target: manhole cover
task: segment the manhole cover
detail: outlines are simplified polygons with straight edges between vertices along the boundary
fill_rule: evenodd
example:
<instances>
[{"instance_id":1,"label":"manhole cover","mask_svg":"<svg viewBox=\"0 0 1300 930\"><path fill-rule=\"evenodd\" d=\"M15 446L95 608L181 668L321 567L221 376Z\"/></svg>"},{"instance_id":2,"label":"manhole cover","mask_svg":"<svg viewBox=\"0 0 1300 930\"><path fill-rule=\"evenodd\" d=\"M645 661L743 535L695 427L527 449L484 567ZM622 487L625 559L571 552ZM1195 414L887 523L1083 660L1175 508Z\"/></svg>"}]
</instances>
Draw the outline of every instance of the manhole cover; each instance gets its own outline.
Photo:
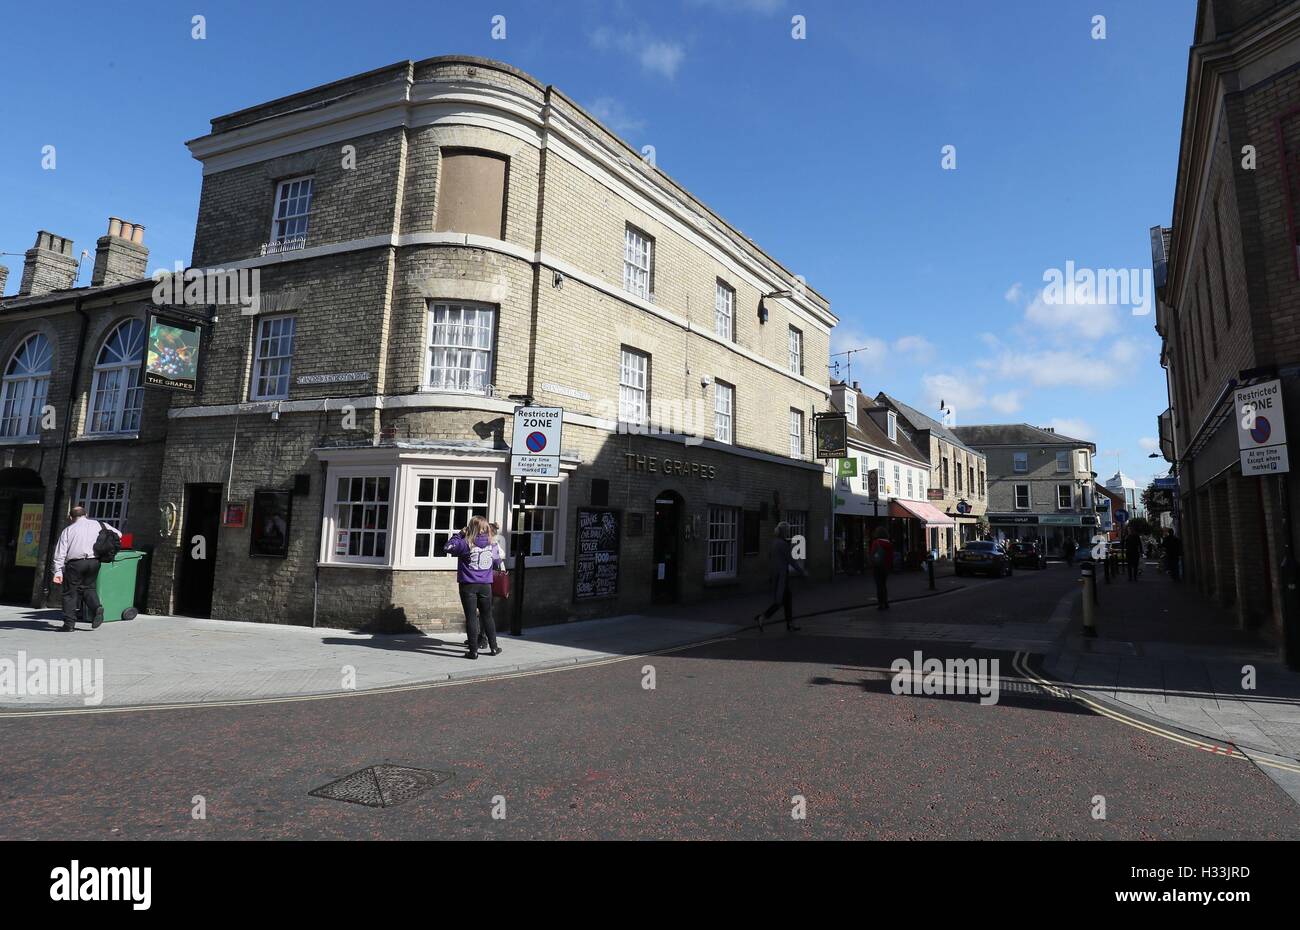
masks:
<instances>
[{"instance_id":1,"label":"manhole cover","mask_svg":"<svg viewBox=\"0 0 1300 930\"><path fill-rule=\"evenodd\" d=\"M309 792L312 796L381 808L396 806L417 797L451 778L451 773L441 772L387 764L380 764L363 769Z\"/></svg>"}]
</instances>

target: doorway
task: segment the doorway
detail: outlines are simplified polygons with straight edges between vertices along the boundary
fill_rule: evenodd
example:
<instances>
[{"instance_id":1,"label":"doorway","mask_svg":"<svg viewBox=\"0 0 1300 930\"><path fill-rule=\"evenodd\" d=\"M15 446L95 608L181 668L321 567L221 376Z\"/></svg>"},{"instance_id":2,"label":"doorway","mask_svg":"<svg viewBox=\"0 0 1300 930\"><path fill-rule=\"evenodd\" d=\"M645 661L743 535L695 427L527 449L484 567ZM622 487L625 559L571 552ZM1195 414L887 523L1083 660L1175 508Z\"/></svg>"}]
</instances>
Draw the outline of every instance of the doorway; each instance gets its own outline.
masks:
<instances>
[{"instance_id":1,"label":"doorway","mask_svg":"<svg viewBox=\"0 0 1300 930\"><path fill-rule=\"evenodd\" d=\"M678 596L678 572L682 502L681 497L674 492L668 491L656 496L654 503L654 524L652 562L652 603L674 603Z\"/></svg>"},{"instance_id":2,"label":"doorway","mask_svg":"<svg viewBox=\"0 0 1300 930\"><path fill-rule=\"evenodd\" d=\"M221 518L222 484L187 484L185 490L185 504L183 524L181 560L175 597L175 611L180 614L195 617L210 617L214 590L218 534Z\"/></svg>"},{"instance_id":3,"label":"doorway","mask_svg":"<svg viewBox=\"0 0 1300 930\"><path fill-rule=\"evenodd\" d=\"M37 564L44 555L43 543L48 529L44 504L44 488L38 473L26 468L8 468L0 472L0 602L29 605L33 602Z\"/></svg>"}]
</instances>

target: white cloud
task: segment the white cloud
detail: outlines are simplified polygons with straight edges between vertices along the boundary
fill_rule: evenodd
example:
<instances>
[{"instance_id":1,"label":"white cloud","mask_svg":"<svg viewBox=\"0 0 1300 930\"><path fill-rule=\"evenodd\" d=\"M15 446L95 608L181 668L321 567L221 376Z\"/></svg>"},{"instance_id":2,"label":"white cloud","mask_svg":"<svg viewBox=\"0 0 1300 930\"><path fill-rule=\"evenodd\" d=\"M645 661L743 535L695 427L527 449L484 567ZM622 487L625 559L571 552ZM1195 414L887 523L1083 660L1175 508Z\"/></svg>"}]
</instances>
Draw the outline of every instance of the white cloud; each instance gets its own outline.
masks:
<instances>
[{"instance_id":1,"label":"white cloud","mask_svg":"<svg viewBox=\"0 0 1300 930\"><path fill-rule=\"evenodd\" d=\"M616 51L636 57L643 69L651 73L656 73L670 79L674 78L685 56L685 47L679 42L651 37L642 29L636 32L618 31L608 27L599 27L590 34L590 42L596 48L603 51Z\"/></svg>"},{"instance_id":2,"label":"white cloud","mask_svg":"<svg viewBox=\"0 0 1300 930\"><path fill-rule=\"evenodd\" d=\"M1009 416L1021 409L1022 405L1021 397L1018 391L1013 390L993 395L989 401L990 406L998 413L1005 416Z\"/></svg>"},{"instance_id":3,"label":"white cloud","mask_svg":"<svg viewBox=\"0 0 1300 930\"><path fill-rule=\"evenodd\" d=\"M1158 451L1160 447L1158 439L1153 437L1141 437L1138 442L1139 446L1144 452L1149 453Z\"/></svg>"},{"instance_id":4,"label":"white cloud","mask_svg":"<svg viewBox=\"0 0 1300 930\"><path fill-rule=\"evenodd\" d=\"M1072 340L1080 339L1094 341L1112 334L1120 328L1119 310L1113 305L1086 303L1048 303L1041 289L1025 309L1024 318L1033 328L1048 334L1066 337Z\"/></svg>"},{"instance_id":5,"label":"white cloud","mask_svg":"<svg viewBox=\"0 0 1300 930\"><path fill-rule=\"evenodd\" d=\"M645 120L632 117L627 111L621 101L613 97L605 96L592 101L587 107L588 111L595 117L611 129L618 133L627 133L638 132L644 129L646 125Z\"/></svg>"},{"instance_id":6,"label":"white cloud","mask_svg":"<svg viewBox=\"0 0 1300 930\"><path fill-rule=\"evenodd\" d=\"M709 7L722 12L730 12L753 13L763 15L774 13L782 8L787 0L690 0L694 5Z\"/></svg>"},{"instance_id":7,"label":"white cloud","mask_svg":"<svg viewBox=\"0 0 1300 930\"><path fill-rule=\"evenodd\" d=\"M1004 293L1004 299L1008 302L1014 304L1018 304L1022 298L1023 294L1023 287L1021 282L1016 282Z\"/></svg>"},{"instance_id":8,"label":"white cloud","mask_svg":"<svg viewBox=\"0 0 1300 930\"><path fill-rule=\"evenodd\" d=\"M927 374L922 377L923 394L926 404L925 410L938 411L941 402L952 409L959 423L965 413L976 410L984 406L986 401L983 391L982 384L978 381L947 373Z\"/></svg>"},{"instance_id":9,"label":"white cloud","mask_svg":"<svg viewBox=\"0 0 1300 930\"><path fill-rule=\"evenodd\" d=\"M1083 420L1075 418L1058 418L1051 419L1050 425L1058 433L1071 438L1090 440L1095 439L1095 431L1091 424Z\"/></svg>"},{"instance_id":10,"label":"white cloud","mask_svg":"<svg viewBox=\"0 0 1300 930\"><path fill-rule=\"evenodd\" d=\"M921 335L911 335L898 338L893 344L893 350L898 353L909 356L912 360L919 362L929 361L935 354L935 346Z\"/></svg>"}]
</instances>

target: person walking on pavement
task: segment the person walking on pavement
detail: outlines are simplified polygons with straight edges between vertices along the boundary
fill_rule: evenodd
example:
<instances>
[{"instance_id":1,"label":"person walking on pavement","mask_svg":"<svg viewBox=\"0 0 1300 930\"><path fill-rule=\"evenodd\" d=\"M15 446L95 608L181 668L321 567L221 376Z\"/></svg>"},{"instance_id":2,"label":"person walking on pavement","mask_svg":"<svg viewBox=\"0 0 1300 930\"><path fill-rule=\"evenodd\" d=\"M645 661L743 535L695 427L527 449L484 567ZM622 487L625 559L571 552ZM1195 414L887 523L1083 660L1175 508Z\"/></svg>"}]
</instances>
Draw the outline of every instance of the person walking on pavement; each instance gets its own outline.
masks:
<instances>
[{"instance_id":1,"label":"person walking on pavement","mask_svg":"<svg viewBox=\"0 0 1300 930\"><path fill-rule=\"evenodd\" d=\"M769 579L772 586L772 602L765 610L756 615L755 620L761 633L763 629L763 622L774 614L778 609L782 609L787 631L799 631L800 627L792 623L792 593L789 577L792 572L801 575L806 574L803 568L793 560L790 538L791 532L789 524L781 521L774 529L774 535L769 552Z\"/></svg>"},{"instance_id":2,"label":"person walking on pavement","mask_svg":"<svg viewBox=\"0 0 1300 930\"><path fill-rule=\"evenodd\" d=\"M1142 542L1141 537L1134 529L1129 529L1126 535L1124 545L1127 570L1129 581L1138 581L1140 572L1142 556Z\"/></svg>"},{"instance_id":3,"label":"person walking on pavement","mask_svg":"<svg viewBox=\"0 0 1300 930\"><path fill-rule=\"evenodd\" d=\"M489 528L488 534L492 544L498 549L498 558L503 558L503 551L498 523L493 522L488 524ZM477 648L479 652L487 651L489 647L485 629L480 626ZM491 608L494 627L496 623L495 611L499 598L493 597ZM468 635L463 645L468 649L470 644Z\"/></svg>"},{"instance_id":4,"label":"person walking on pavement","mask_svg":"<svg viewBox=\"0 0 1300 930\"><path fill-rule=\"evenodd\" d=\"M104 611L96 590L96 581L101 565L95 549L102 532L108 531L120 538L122 534L115 527L87 518L84 507L76 506L69 513L69 525L61 532L56 545L53 564L53 582L62 586L62 596L64 623L62 632L73 632L79 609L85 608L83 615L91 617L92 629L98 629L104 621Z\"/></svg>"},{"instance_id":5,"label":"person walking on pavement","mask_svg":"<svg viewBox=\"0 0 1300 930\"><path fill-rule=\"evenodd\" d=\"M487 646L493 656L500 654L492 611L492 589L493 571L502 561L501 550L490 536L490 526L485 517L475 515L461 532L451 537L444 548L447 554L458 557L457 579L467 628L467 658L476 660L478 656L480 626L485 631Z\"/></svg>"},{"instance_id":6,"label":"person walking on pavement","mask_svg":"<svg viewBox=\"0 0 1300 930\"><path fill-rule=\"evenodd\" d=\"M1180 581L1179 564L1182 553L1182 542L1174 533L1172 528L1167 530L1163 545L1164 556L1166 565L1166 570L1173 581Z\"/></svg>"},{"instance_id":7,"label":"person walking on pavement","mask_svg":"<svg viewBox=\"0 0 1300 930\"><path fill-rule=\"evenodd\" d=\"M1062 552L1068 566L1072 566L1077 547L1077 541L1071 536L1067 536L1062 543Z\"/></svg>"},{"instance_id":8,"label":"person walking on pavement","mask_svg":"<svg viewBox=\"0 0 1300 930\"><path fill-rule=\"evenodd\" d=\"M877 594L877 610L889 609L888 596L888 578L893 569L895 554L893 545L888 539L886 530L882 525L874 531L869 553Z\"/></svg>"}]
</instances>

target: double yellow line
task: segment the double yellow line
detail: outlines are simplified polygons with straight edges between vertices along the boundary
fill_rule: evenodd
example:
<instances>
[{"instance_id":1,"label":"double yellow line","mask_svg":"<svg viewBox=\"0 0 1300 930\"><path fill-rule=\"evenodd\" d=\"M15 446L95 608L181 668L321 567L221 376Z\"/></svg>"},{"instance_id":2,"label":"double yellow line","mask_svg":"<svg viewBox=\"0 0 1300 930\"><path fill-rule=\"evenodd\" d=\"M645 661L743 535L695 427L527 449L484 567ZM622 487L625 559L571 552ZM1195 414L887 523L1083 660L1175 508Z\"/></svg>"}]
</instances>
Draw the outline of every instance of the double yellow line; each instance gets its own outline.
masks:
<instances>
[{"instance_id":1,"label":"double yellow line","mask_svg":"<svg viewBox=\"0 0 1300 930\"><path fill-rule=\"evenodd\" d=\"M1096 713L1149 734L1216 755L1223 756L1291 772L1300 773L1300 765L1290 762L1277 761L1246 754L1232 744L1224 745L1192 737L1125 714L1092 699L1083 692L1066 688L1035 673L1028 663L1029 652L1017 651L1013 659L1013 668L1021 675L1056 696L1072 700L1087 707Z\"/></svg>"}]
</instances>

